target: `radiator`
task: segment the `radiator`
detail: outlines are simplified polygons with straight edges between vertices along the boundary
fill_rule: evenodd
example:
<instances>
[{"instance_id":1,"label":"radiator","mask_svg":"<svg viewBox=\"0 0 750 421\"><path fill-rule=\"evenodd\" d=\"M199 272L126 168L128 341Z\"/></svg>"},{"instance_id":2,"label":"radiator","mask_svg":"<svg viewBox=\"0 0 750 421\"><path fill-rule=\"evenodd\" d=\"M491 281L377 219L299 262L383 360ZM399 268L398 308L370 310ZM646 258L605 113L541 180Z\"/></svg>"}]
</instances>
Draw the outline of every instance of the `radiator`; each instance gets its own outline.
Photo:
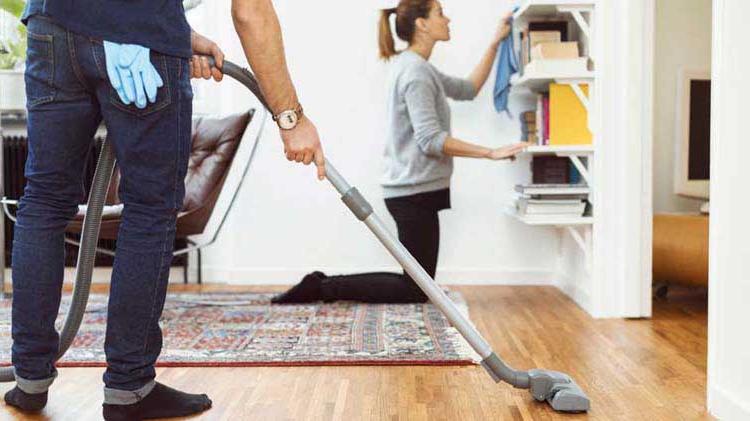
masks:
<instances>
[{"instance_id":1,"label":"radiator","mask_svg":"<svg viewBox=\"0 0 750 421\"><path fill-rule=\"evenodd\" d=\"M26 181L24 175L24 168L28 151L27 146L27 140L25 136L15 135L11 136L3 136L3 164L4 172L3 176L5 196L11 199L18 199L22 196ZM92 144L84 166L83 181L85 194L81 199L81 203L85 203L93 178L103 139L98 136ZM13 235L13 222L5 217L5 241L4 250L6 257L6 266L10 266ZM78 249L77 247L66 243L65 264L72 267L76 265ZM111 266L113 262L113 257L99 253L96 259L96 266ZM116 244L115 240L99 240L99 246L111 250L115 249ZM184 255L173 260L173 265L183 265ZM184 240L179 240L176 246L184 247ZM78 239L77 235L68 234L69 237Z\"/></svg>"}]
</instances>

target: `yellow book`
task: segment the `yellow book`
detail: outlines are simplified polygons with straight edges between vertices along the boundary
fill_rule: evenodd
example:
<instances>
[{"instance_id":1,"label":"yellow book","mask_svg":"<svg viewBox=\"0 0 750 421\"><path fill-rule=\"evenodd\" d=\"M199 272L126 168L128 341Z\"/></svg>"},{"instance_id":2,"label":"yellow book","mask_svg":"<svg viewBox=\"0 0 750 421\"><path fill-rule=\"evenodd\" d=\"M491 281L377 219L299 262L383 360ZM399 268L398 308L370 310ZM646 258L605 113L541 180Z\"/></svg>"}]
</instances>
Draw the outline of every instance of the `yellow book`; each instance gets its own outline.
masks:
<instances>
[{"instance_id":1,"label":"yellow book","mask_svg":"<svg viewBox=\"0 0 750 421\"><path fill-rule=\"evenodd\" d=\"M588 128L588 115L585 108L573 90L569 85L559 84L552 83L549 87L549 145L579 145L592 143L592 134ZM584 94L588 96L588 85L579 85Z\"/></svg>"}]
</instances>

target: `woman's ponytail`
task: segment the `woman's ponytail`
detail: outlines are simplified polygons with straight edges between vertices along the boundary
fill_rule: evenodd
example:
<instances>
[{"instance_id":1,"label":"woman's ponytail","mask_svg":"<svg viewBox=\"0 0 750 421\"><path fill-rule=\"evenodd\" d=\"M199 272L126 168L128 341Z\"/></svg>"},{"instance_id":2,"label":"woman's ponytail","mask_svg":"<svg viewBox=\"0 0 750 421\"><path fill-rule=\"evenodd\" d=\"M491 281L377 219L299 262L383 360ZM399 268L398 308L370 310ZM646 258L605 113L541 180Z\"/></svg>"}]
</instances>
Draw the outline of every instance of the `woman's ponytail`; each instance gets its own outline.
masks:
<instances>
[{"instance_id":1,"label":"woman's ponytail","mask_svg":"<svg viewBox=\"0 0 750 421\"><path fill-rule=\"evenodd\" d=\"M390 15L396 13L396 7L391 9L387 9L381 10L381 14L379 26L379 41L380 59L387 60L397 54L395 47L395 43L390 24Z\"/></svg>"},{"instance_id":2,"label":"woman's ponytail","mask_svg":"<svg viewBox=\"0 0 750 421\"><path fill-rule=\"evenodd\" d=\"M390 21L390 14L396 14L395 25L396 33L397 37L411 45L416 31L416 20L420 18L428 18L429 13L434 4L434 0L400 0L396 8L387 9L381 10L381 15L379 25L379 47L381 59L387 60L398 53L395 48L395 42L391 28Z\"/></svg>"}]
</instances>

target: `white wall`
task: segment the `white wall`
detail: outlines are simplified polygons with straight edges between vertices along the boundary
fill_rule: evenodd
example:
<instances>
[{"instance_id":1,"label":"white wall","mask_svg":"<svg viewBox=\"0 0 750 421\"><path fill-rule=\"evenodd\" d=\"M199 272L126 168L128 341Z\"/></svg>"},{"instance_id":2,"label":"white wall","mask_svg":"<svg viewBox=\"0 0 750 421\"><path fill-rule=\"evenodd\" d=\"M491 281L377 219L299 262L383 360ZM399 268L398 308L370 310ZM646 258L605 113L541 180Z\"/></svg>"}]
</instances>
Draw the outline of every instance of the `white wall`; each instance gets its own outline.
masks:
<instances>
[{"instance_id":1,"label":"white wall","mask_svg":"<svg viewBox=\"0 0 750 421\"><path fill-rule=\"evenodd\" d=\"M654 75L655 84L654 117L654 212L697 212L704 200L683 197L675 194L673 185L675 160L675 122L678 70L682 67L710 71L711 47L711 0L656 0Z\"/></svg>"},{"instance_id":2,"label":"white wall","mask_svg":"<svg viewBox=\"0 0 750 421\"><path fill-rule=\"evenodd\" d=\"M747 39L747 18L750 14L750 3L745 0L714 0L713 33L712 81L711 164L712 177L711 190L708 338L708 409L711 414L725 420L750 420L750 331L747 323L750 318L748 303L750 296L750 249L747 239L750 228L750 200L747 195L747 158L750 154L750 145L746 137L747 74L750 67L750 44L737 41Z\"/></svg>"},{"instance_id":3,"label":"white wall","mask_svg":"<svg viewBox=\"0 0 750 421\"><path fill-rule=\"evenodd\" d=\"M397 269L395 262L364 227L350 215L328 184L317 182L313 169L286 162L277 131L270 126L263 138L246 184L217 244L204 253L206 279L249 283L296 282L300 275L315 269L333 272ZM384 90L386 66L377 60L377 9L373 6L339 0L324 3L279 0L275 3L283 28L290 70L308 115L318 126L328 158L375 205L376 210L395 228L382 202L379 184L384 127ZM441 214L442 239L438 279L443 282L551 282L556 268L558 237L553 230L524 226L502 214L503 207L511 201L512 185L528 179L528 160L512 164L473 160L457 160L452 192L453 209ZM511 6L512 1L476 0L469 6L458 0L445 0L445 11L451 18L453 41L437 46L432 62L446 74L467 75L486 48L500 16ZM475 102L452 105L455 136L486 145L498 145L520 138L517 120L496 114L490 104L494 74ZM240 45L232 31L228 0L209 2L212 7L190 18L196 29L219 41L231 60L242 61ZM248 107L248 95L230 80L220 88L199 86L197 94L204 104L200 108L226 113ZM519 103L522 97L511 97L511 108L516 114L531 105Z\"/></svg>"}]
</instances>

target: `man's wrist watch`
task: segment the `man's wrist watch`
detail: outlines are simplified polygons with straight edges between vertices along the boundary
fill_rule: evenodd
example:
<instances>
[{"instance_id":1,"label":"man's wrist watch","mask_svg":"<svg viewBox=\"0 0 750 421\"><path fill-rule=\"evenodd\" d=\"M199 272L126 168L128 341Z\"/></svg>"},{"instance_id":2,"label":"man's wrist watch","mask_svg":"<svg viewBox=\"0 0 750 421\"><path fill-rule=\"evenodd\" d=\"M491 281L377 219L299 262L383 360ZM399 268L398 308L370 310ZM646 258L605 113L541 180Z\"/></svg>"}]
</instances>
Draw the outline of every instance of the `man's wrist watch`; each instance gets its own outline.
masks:
<instances>
[{"instance_id":1,"label":"man's wrist watch","mask_svg":"<svg viewBox=\"0 0 750 421\"><path fill-rule=\"evenodd\" d=\"M302 117L303 113L303 109L301 105L299 105L294 109L281 111L280 113L273 116L273 120L276 122L280 129L285 130L290 130L295 128L299 122Z\"/></svg>"}]
</instances>

